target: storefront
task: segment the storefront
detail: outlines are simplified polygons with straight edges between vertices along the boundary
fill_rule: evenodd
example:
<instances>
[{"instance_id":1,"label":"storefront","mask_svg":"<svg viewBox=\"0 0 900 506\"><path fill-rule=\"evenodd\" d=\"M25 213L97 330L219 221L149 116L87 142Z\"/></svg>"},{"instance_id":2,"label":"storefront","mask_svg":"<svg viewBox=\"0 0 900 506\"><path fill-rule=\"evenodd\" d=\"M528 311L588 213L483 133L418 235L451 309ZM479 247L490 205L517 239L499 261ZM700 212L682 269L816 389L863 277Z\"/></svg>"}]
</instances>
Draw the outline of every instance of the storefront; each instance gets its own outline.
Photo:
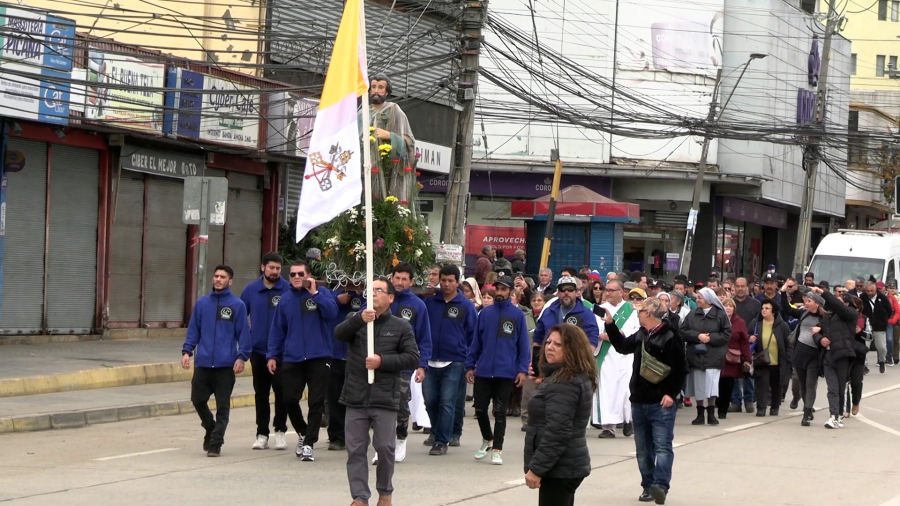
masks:
<instances>
[{"instance_id":1,"label":"storefront","mask_svg":"<svg viewBox=\"0 0 900 506\"><path fill-rule=\"evenodd\" d=\"M97 326L98 242L102 240L100 217L105 205L105 195L101 183L107 175L108 155L102 140L78 131L23 122L14 123L8 146L8 160L3 190L5 202L0 221L0 234L4 238L2 286L2 306L0 310L0 334L90 334Z\"/></svg>"},{"instance_id":2,"label":"storefront","mask_svg":"<svg viewBox=\"0 0 900 506\"><path fill-rule=\"evenodd\" d=\"M730 197L720 197L715 200L714 245L714 270L724 276L747 277L752 281L756 281L770 263L778 265L779 235L788 228L788 214L786 210ZM783 270L787 274L791 268L787 264Z\"/></svg>"}]
</instances>

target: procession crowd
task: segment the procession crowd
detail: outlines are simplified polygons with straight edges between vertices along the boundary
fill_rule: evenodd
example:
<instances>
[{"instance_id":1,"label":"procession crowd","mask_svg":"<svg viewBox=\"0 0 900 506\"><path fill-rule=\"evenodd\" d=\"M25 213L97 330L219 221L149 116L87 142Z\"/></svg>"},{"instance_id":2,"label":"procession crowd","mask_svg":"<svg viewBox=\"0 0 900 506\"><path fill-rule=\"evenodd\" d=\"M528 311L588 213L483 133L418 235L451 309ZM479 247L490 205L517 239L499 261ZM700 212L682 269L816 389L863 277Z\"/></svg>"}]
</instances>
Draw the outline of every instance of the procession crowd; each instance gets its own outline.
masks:
<instances>
[{"instance_id":1,"label":"procession crowd","mask_svg":"<svg viewBox=\"0 0 900 506\"><path fill-rule=\"evenodd\" d=\"M896 284L859 279L831 289L808 273L801 282L777 275L772 265L759 285L712 274L705 283L694 283L679 275L671 287L640 272L600 273L589 268L564 268L556 281L550 269L540 269L536 281L525 275L524 251L518 250L511 261L487 246L479 255L474 276L463 279L456 265L433 266L419 295L412 292L416 274L408 263L396 263L390 277L372 279L373 299L364 299L361 289L319 286L306 260L291 263L287 281L282 276L282 258L272 252L261 259L262 276L237 296L230 292L232 269L223 265L215 267L212 292L196 303L183 349L182 367L195 366L191 397L206 432L202 446L210 458L221 455L235 375L250 361L256 395L256 450L269 449L272 423L275 450L285 450L288 419L298 435L296 454L302 461L312 461L323 422L327 425L328 451L346 451L352 506L365 506L370 499L367 448L374 444L378 506L391 505L393 466L406 458L409 429L426 431L428 454L438 458L460 444L467 403L471 401L482 438L473 459L501 466L508 417L520 417L525 438L525 484L539 490L540 505L571 505L580 482L591 473L586 438L591 426L602 439L633 435L641 481L639 501L663 504L669 491L674 457L672 443L677 409L696 407L694 423L716 425L736 411L774 417L791 390L791 410L803 405L802 426L812 425L818 378L826 379L829 412L824 427L835 430L859 410L868 350L875 347L879 372L899 361L892 331L900 318ZM367 348L367 323L374 323L374 353ZM309 406L305 417L299 405L305 390ZM217 399L215 417L206 403L212 395ZM274 420L268 397L274 391Z\"/></svg>"}]
</instances>

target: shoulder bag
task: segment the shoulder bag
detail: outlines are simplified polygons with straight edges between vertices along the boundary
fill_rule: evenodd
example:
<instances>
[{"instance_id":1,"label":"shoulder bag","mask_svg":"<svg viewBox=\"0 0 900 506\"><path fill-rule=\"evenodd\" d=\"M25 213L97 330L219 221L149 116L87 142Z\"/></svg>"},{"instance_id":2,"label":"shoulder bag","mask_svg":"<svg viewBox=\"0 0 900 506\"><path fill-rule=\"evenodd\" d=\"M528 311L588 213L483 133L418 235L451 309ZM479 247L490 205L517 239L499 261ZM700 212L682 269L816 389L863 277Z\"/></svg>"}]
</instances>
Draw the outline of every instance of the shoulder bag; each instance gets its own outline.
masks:
<instances>
[{"instance_id":1,"label":"shoulder bag","mask_svg":"<svg viewBox=\"0 0 900 506\"><path fill-rule=\"evenodd\" d=\"M671 367L665 364L650 354L646 349L647 341L643 341L641 348L641 364L639 372L641 377L651 383L656 384L665 379L671 373Z\"/></svg>"},{"instance_id":2,"label":"shoulder bag","mask_svg":"<svg viewBox=\"0 0 900 506\"><path fill-rule=\"evenodd\" d=\"M767 346L761 350L753 353L752 360L754 368L765 367L771 365L771 358L769 352L769 347L776 338L774 335L774 326L771 335L770 340Z\"/></svg>"}]
</instances>

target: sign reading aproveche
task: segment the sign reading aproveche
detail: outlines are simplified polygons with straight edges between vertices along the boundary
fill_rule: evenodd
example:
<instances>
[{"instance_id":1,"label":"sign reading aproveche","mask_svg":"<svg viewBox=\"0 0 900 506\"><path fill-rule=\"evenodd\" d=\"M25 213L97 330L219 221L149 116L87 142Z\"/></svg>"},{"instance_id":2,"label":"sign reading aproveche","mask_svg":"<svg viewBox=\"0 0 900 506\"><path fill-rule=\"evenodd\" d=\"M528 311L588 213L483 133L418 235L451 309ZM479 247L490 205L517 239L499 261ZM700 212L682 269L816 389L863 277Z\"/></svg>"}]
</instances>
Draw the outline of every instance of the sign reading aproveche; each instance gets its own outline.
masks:
<instances>
[{"instance_id":1,"label":"sign reading aproveche","mask_svg":"<svg viewBox=\"0 0 900 506\"><path fill-rule=\"evenodd\" d=\"M177 90L165 93L167 110L164 129L165 133L201 140L254 149L258 147L260 115L258 106L259 102L259 94L257 89L208 75L173 67L168 72L167 87Z\"/></svg>"},{"instance_id":2,"label":"sign reading aproveche","mask_svg":"<svg viewBox=\"0 0 900 506\"><path fill-rule=\"evenodd\" d=\"M132 145L127 145L122 148L122 169L170 177L183 178L202 175L204 170L204 161L202 157L186 153Z\"/></svg>"}]
</instances>

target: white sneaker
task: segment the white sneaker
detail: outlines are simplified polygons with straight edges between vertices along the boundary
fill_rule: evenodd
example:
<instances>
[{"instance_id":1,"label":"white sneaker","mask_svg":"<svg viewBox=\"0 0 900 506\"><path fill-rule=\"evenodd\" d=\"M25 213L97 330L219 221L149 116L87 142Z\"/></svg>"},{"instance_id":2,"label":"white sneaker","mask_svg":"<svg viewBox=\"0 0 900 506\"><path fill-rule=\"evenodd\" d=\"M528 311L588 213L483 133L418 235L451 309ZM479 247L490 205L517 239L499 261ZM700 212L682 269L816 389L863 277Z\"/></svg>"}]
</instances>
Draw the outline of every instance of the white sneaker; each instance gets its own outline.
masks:
<instances>
[{"instance_id":1,"label":"white sneaker","mask_svg":"<svg viewBox=\"0 0 900 506\"><path fill-rule=\"evenodd\" d=\"M491 463L494 465L502 465L503 463L501 456L501 450L493 450L492 452L491 459Z\"/></svg>"},{"instance_id":2,"label":"white sneaker","mask_svg":"<svg viewBox=\"0 0 900 506\"><path fill-rule=\"evenodd\" d=\"M493 441L483 440L482 444L480 448L474 456L475 460L483 460L488 455L492 448Z\"/></svg>"},{"instance_id":3,"label":"white sneaker","mask_svg":"<svg viewBox=\"0 0 900 506\"><path fill-rule=\"evenodd\" d=\"M295 451L296 455L298 458L302 456L302 454L304 443L304 436L300 435L298 441L297 446Z\"/></svg>"},{"instance_id":4,"label":"white sneaker","mask_svg":"<svg viewBox=\"0 0 900 506\"><path fill-rule=\"evenodd\" d=\"M396 440L395 457L395 462L402 462L406 456L407 440Z\"/></svg>"},{"instance_id":5,"label":"white sneaker","mask_svg":"<svg viewBox=\"0 0 900 506\"><path fill-rule=\"evenodd\" d=\"M307 445L302 446L301 461L307 461L311 462L315 460L312 447Z\"/></svg>"},{"instance_id":6,"label":"white sneaker","mask_svg":"<svg viewBox=\"0 0 900 506\"><path fill-rule=\"evenodd\" d=\"M843 428L844 426L844 416L839 416L837 419L837 424L839 428Z\"/></svg>"},{"instance_id":7,"label":"white sneaker","mask_svg":"<svg viewBox=\"0 0 900 506\"><path fill-rule=\"evenodd\" d=\"M824 424L825 428L831 429L835 429L838 428L838 423L836 417L832 415Z\"/></svg>"},{"instance_id":8,"label":"white sneaker","mask_svg":"<svg viewBox=\"0 0 900 506\"><path fill-rule=\"evenodd\" d=\"M274 448L277 450L285 450L287 446L286 438L284 432L275 432L275 444Z\"/></svg>"},{"instance_id":9,"label":"white sneaker","mask_svg":"<svg viewBox=\"0 0 900 506\"><path fill-rule=\"evenodd\" d=\"M372 460L372 465L377 465L379 460L378 457L377 452L376 454Z\"/></svg>"},{"instance_id":10,"label":"white sneaker","mask_svg":"<svg viewBox=\"0 0 900 506\"><path fill-rule=\"evenodd\" d=\"M262 435L257 435L256 442L250 447L254 450L264 450L269 448L268 443L268 436Z\"/></svg>"}]
</instances>

